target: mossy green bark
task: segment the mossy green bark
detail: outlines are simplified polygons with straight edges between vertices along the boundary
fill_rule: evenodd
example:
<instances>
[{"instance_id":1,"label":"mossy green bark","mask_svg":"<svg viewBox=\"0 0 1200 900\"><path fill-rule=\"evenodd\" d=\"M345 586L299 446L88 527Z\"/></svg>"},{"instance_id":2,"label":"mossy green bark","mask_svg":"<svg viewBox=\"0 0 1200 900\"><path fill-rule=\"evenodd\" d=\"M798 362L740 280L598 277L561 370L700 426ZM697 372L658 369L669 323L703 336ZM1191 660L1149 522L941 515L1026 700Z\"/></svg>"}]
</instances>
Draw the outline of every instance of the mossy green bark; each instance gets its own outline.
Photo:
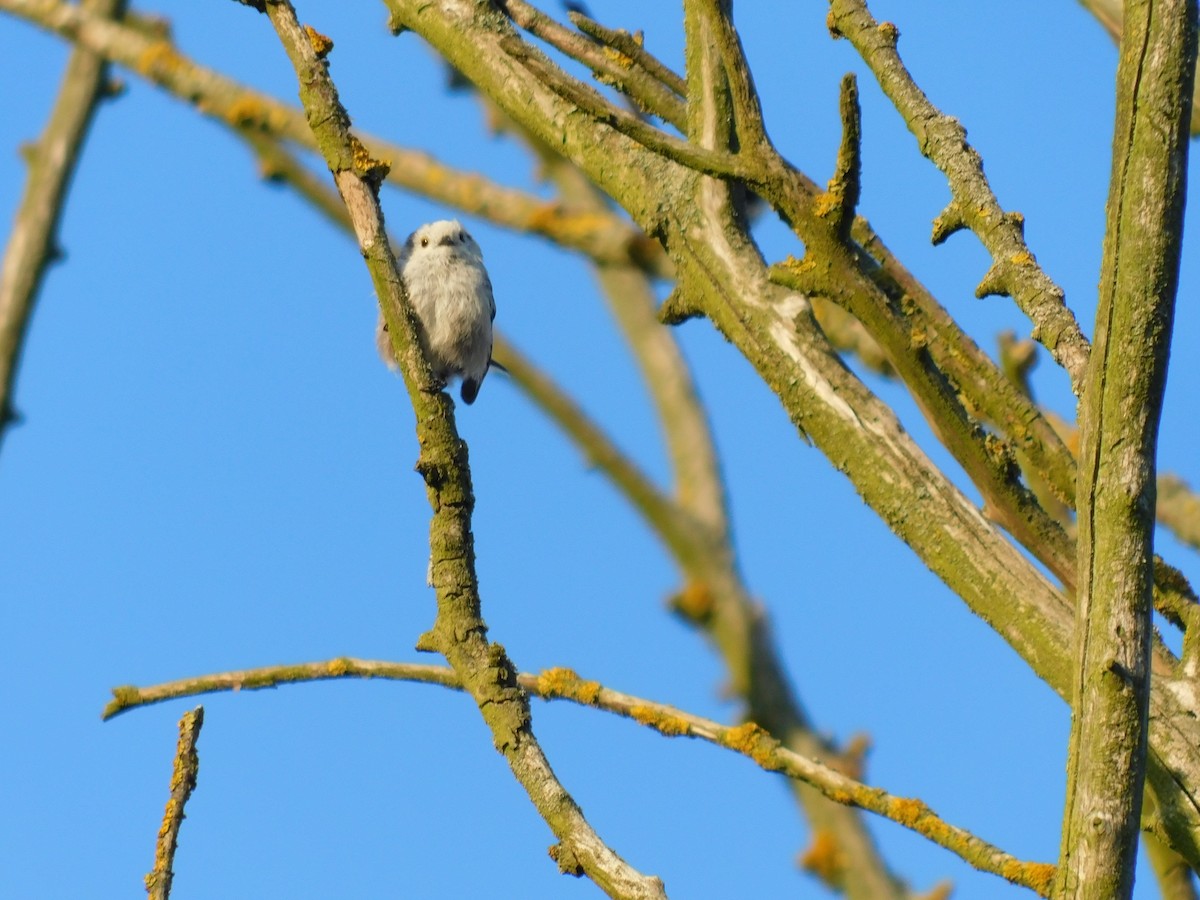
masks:
<instances>
[{"instance_id":1,"label":"mossy green bark","mask_svg":"<svg viewBox=\"0 0 1200 900\"><path fill-rule=\"evenodd\" d=\"M1117 80L1117 110L1096 332L1080 407L1082 436L1077 496L1079 581L1073 715L1067 771L1067 797L1055 897L1119 900L1132 894L1147 756L1150 704L1156 444L1177 287L1186 179L1189 116L1196 59L1197 0L1128 0Z\"/></svg>"}]
</instances>

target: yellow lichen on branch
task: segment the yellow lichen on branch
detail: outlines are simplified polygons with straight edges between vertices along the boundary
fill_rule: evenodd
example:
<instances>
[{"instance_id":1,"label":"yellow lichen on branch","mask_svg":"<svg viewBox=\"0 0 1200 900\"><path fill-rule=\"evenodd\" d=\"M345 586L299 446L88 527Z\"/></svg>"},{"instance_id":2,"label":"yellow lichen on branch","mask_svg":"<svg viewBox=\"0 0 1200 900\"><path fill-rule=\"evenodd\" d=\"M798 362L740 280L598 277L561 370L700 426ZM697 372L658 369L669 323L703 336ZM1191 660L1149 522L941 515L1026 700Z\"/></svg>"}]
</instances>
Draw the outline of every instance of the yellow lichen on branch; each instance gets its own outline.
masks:
<instances>
[{"instance_id":1,"label":"yellow lichen on branch","mask_svg":"<svg viewBox=\"0 0 1200 900\"><path fill-rule=\"evenodd\" d=\"M780 742L754 722L748 722L742 725L722 731L719 738L721 744L751 758L761 767L767 770L778 770L783 767L774 752L780 747Z\"/></svg>"},{"instance_id":2,"label":"yellow lichen on branch","mask_svg":"<svg viewBox=\"0 0 1200 900\"><path fill-rule=\"evenodd\" d=\"M582 680L571 668L558 667L545 670L537 677L537 692L544 697L563 697L587 705L595 705L602 687L598 682Z\"/></svg>"},{"instance_id":3,"label":"yellow lichen on branch","mask_svg":"<svg viewBox=\"0 0 1200 900\"><path fill-rule=\"evenodd\" d=\"M645 705L634 705L629 710L629 716L639 723L653 728L667 736L681 736L690 734L691 730L687 721L680 717L672 715L657 707Z\"/></svg>"},{"instance_id":4,"label":"yellow lichen on branch","mask_svg":"<svg viewBox=\"0 0 1200 900\"><path fill-rule=\"evenodd\" d=\"M305 25L304 30L316 55L320 58L326 57L332 50L334 46L334 42L326 36L318 32L309 25Z\"/></svg>"}]
</instances>

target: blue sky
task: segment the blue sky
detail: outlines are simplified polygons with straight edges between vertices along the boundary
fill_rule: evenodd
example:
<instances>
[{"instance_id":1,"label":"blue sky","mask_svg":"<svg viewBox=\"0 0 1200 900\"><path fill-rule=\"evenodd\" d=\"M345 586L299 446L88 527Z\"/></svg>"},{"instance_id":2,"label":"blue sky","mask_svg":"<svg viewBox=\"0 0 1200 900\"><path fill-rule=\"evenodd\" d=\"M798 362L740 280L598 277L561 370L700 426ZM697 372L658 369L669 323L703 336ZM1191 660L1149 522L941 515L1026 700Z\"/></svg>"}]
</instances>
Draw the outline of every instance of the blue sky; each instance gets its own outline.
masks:
<instances>
[{"instance_id":1,"label":"blue sky","mask_svg":"<svg viewBox=\"0 0 1200 900\"><path fill-rule=\"evenodd\" d=\"M338 655L421 661L412 644L434 619L425 579L428 515L405 392L373 354L373 291L353 244L285 191L262 184L246 147L189 108L127 74L128 94L102 109L80 164L60 236L68 257L45 280L15 396L26 422L9 433L0 454L0 596L6 599L0 658L8 738L0 744L0 858L9 897L115 898L137 893L151 859L184 700L99 722L110 686ZM800 697L819 727L838 739L870 733L869 778L1026 859L1056 857L1069 710L891 534L817 451L799 442L777 401L709 324L694 320L678 330L718 436L745 578L768 610ZM559 876L544 852L553 839L511 777L470 700L431 686L343 682L206 698L200 777L177 856L174 898L380 896L598 897L595 887ZM564 664L611 687L731 722L738 710L722 696L722 669L701 639L664 612L678 577L656 540L617 494L508 382L494 375L457 422L470 447L477 502L474 527L486 622L524 671ZM902 55L935 104L964 121L1001 203L1026 214L1028 242L1091 333L1110 156L1114 44L1075 2L916 4L875 0L873 14L900 24ZM780 779L710 745L663 738L601 712L534 701L534 727L558 774L603 837L638 868L663 876L673 897L829 895L793 864L809 838ZM837 82L844 71L859 72L865 126L863 211L894 250L989 351L1001 329L1029 330L1008 298L973 299L988 258L970 234L933 249L927 235L949 192L847 43L828 39L824 4L740 4L737 17L776 144L815 180L828 178L838 143ZM650 405L582 261L541 242L464 218L485 251L504 332L566 386L657 479L668 472ZM335 40L331 69L356 125L508 183L544 192L521 149L489 134L472 99L444 93L442 70L415 36L389 37L382 6L307 2L299 15ZM61 43L1 15L0 211L14 210L25 176L15 148L41 131L67 55ZM231 2L169 8L182 49L205 63L294 102L295 78L266 20ZM1198 483L1194 390L1199 381L1196 228L1189 224L1161 444L1161 467ZM951 878L960 897L1016 896L1017 890L886 822L870 823L888 861L917 890ZM609 25L645 29L647 48L681 68L679 5L592 0L592 12ZM395 233L454 212L389 190L384 205ZM935 460L946 460L899 387L870 378ZM1034 377L1039 399L1070 417L1067 380L1044 355ZM764 220L755 232L770 260L798 250L783 226ZM1159 551L1200 581L1196 557L1163 536ZM1158 893L1144 871L1137 896Z\"/></svg>"}]
</instances>

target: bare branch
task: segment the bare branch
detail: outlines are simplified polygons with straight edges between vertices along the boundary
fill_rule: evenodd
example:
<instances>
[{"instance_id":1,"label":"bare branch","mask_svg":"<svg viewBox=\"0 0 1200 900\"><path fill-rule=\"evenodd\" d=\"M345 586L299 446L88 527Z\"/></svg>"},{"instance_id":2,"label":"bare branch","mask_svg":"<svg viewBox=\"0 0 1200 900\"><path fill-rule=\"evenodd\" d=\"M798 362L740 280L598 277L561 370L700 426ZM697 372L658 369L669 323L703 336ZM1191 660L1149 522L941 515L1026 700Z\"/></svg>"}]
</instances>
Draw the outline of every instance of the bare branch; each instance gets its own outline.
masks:
<instances>
[{"instance_id":1,"label":"bare branch","mask_svg":"<svg viewBox=\"0 0 1200 900\"><path fill-rule=\"evenodd\" d=\"M957 120L940 112L925 96L905 68L895 48L899 33L892 23L877 23L868 11L865 0L830 0L829 25L835 36L844 36L854 45L916 137L920 150L947 176L953 199L934 225L934 243L938 243L959 228L970 227L992 256L993 264L976 293L981 297L997 293L1011 295L1034 324L1033 336L1047 347L1056 361L1067 371L1076 394L1080 393L1089 347L1071 310L1065 305L1063 292L1041 269L1025 242L1021 215L1003 211L984 175L980 156L966 140L966 131Z\"/></svg>"},{"instance_id":2,"label":"bare branch","mask_svg":"<svg viewBox=\"0 0 1200 900\"><path fill-rule=\"evenodd\" d=\"M0 0L0 7L133 71L224 125L280 137L313 150L317 149L301 110L193 62L161 35L148 30L112 23L61 0ZM670 276L670 267L657 244L616 216L579 213L520 190L501 186L478 174L454 169L427 155L363 133L359 138L373 157L389 161L388 183L513 230L539 235L603 262L624 262L636 265L659 277Z\"/></svg>"},{"instance_id":3,"label":"bare branch","mask_svg":"<svg viewBox=\"0 0 1200 900\"><path fill-rule=\"evenodd\" d=\"M18 416L13 401L15 380L28 325L47 266L61 254L55 241L62 205L95 110L106 89L107 66L102 57L86 49L76 48L70 56L59 95L42 136L25 151L30 174L15 219L0 271L0 441ZM127 0L81 0L80 9L99 17L122 17Z\"/></svg>"},{"instance_id":4,"label":"bare branch","mask_svg":"<svg viewBox=\"0 0 1200 900\"><path fill-rule=\"evenodd\" d=\"M477 704L499 750L560 843L552 852L562 872L587 875L612 897L664 898L661 880L642 875L608 848L585 820L580 809L554 775L532 732L528 698L514 680L515 668L500 645L488 642L481 614L471 532L473 496L466 446L457 433L452 402L443 391L429 391L429 373L416 338L413 318L387 237L377 193L383 170L349 131L349 120L340 103L324 58L333 44L309 28L302 29L289 2L279 0L268 5L266 11L296 71L305 111L346 206L375 286L416 416L421 456L416 467L424 477L434 512L431 523L431 579L437 595L438 612L433 629L421 637L418 648L443 654Z\"/></svg>"},{"instance_id":5,"label":"bare branch","mask_svg":"<svg viewBox=\"0 0 1200 900\"><path fill-rule=\"evenodd\" d=\"M922 835L976 867L1047 897L1054 870L1053 865L1023 862L966 831L943 821L921 800L897 796L865 784L832 767L784 747L773 735L752 722L731 728L664 704L605 688L599 682L583 680L571 669L555 668L536 674L520 673L515 679L526 691L546 701L563 700L624 716L665 736L696 738L744 755L766 771L777 772L810 785L836 803L873 812ZM346 678L373 678L433 684L464 691L459 675L447 667L344 658L325 661L214 674L142 688L127 686L113 689L114 699L106 708L105 717L152 703L219 691L256 690L306 682Z\"/></svg>"},{"instance_id":6,"label":"bare branch","mask_svg":"<svg viewBox=\"0 0 1200 900\"><path fill-rule=\"evenodd\" d=\"M1178 278L1188 151L1188 124L1197 52L1197 0L1128 0L1117 79L1117 110L1096 332L1080 407L1081 441L1078 491L1079 573L1076 662L1064 822L1055 897L1127 898L1132 894L1146 765L1150 690L1156 449Z\"/></svg>"},{"instance_id":7,"label":"bare branch","mask_svg":"<svg viewBox=\"0 0 1200 900\"><path fill-rule=\"evenodd\" d=\"M658 80L677 96L681 98L686 97L686 84L683 78L651 54L646 51L640 38L623 30L610 29L577 11L571 11L568 15L573 24L584 33L610 47L617 52L628 57Z\"/></svg>"},{"instance_id":8,"label":"bare branch","mask_svg":"<svg viewBox=\"0 0 1200 900\"><path fill-rule=\"evenodd\" d=\"M855 217L861 192L861 110L859 105L856 77L851 73L842 78L839 108L842 125L842 141L840 146L834 175L828 186L828 195L833 202L830 214L833 230L844 243L849 241L851 227Z\"/></svg>"},{"instance_id":9,"label":"bare branch","mask_svg":"<svg viewBox=\"0 0 1200 900\"><path fill-rule=\"evenodd\" d=\"M145 884L150 900L168 900L174 877L173 867L180 829L185 816L185 807L197 783L199 761L196 746L204 719L204 707L198 707L184 714L179 723L179 735L170 784L170 793L156 843L154 868L145 877Z\"/></svg>"},{"instance_id":10,"label":"bare branch","mask_svg":"<svg viewBox=\"0 0 1200 900\"><path fill-rule=\"evenodd\" d=\"M678 95L656 77L644 69L639 61L654 58L644 53L637 58L621 53L616 53L603 45L571 31L522 0L502 0L501 7L519 27L538 37L565 54L591 68L601 82L615 87L631 99L643 111L659 117L680 129L685 125L685 108Z\"/></svg>"},{"instance_id":11,"label":"bare branch","mask_svg":"<svg viewBox=\"0 0 1200 900\"><path fill-rule=\"evenodd\" d=\"M1162 900L1200 900L1195 888L1194 876L1190 867L1184 859L1155 837L1147 834L1143 836L1143 844L1157 880Z\"/></svg>"},{"instance_id":12,"label":"bare branch","mask_svg":"<svg viewBox=\"0 0 1200 900\"><path fill-rule=\"evenodd\" d=\"M661 131L630 112L614 105L592 88L574 79L549 63L524 42L510 39L503 42L504 51L523 65L545 85L578 108L654 153L665 158L710 175L751 179L753 173L730 154L709 150Z\"/></svg>"}]
</instances>

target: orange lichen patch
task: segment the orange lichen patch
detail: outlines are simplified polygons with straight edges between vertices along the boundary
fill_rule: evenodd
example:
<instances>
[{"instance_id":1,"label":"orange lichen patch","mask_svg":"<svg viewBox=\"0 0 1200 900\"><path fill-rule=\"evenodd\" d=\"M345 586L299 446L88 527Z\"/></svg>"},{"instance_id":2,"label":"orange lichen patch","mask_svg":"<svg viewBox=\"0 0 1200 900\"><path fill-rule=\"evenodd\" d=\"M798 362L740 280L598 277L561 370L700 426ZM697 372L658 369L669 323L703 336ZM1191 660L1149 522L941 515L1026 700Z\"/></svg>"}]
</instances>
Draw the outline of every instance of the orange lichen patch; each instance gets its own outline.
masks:
<instances>
[{"instance_id":1,"label":"orange lichen patch","mask_svg":"<svg viewBox=\"0 0 1200 900\"><path fill-rule=\"evenodd\" d=\"M603 51L604 55L611 61L623 69L631 69L634 63L633 59L627 55L609 46L604 46Z\"/></svg>"},{"instance_id":2,"label":"orange lichen patch","mask_svg":"<svg viewBox=\"0 0 1200 900\"><path fill-rule=\"evenodd\" d=\"M366 147L352 134L350 138L353 159L354 171L363 178L378 185L387 175L390 170L390 162L379 160L372 157Z\"/></svg>"},{"instance_id":3,"label":"orange lichen patch","mask_svg":"<svg viewBox=\"0 0 1200 900\"><path fill-rule=\"evenodd\" d=\"M349 661L344 658L339 658L331 660L326 667L330 675L337 676L342 676L348 673L351 667Z\"/></svg>"},{"instance_id":4,"label":"orange lichen patch","mask_svg":"<svg viewBox=\"0 0 1200 900\"><path fill-rule=\"evenodd\" d=\"M538 205L524 220L524 227L533 232L564 239L578 240L610 228L612 223L611 217L605 214L581 213L565 214L561 205L552 202Z\"/></svg>"},{"instance_id":5,"label":"orange lichen patch","mask_svg":"<svg viewBox=\"0 0 1200 900\"><path fill-rule=\"evenodd\" d=\"M833 833L827 829L820 829L815 832L811 845L797 859L799 866L817 877L830 887L836 890L841 884L846 866L845 854Z\"/></svg>"},{"instance_id":6,"label":"orange lichen patch","mask_svg":"<svg viewBox=\"0 0 1200 900\"><path fill-rule=\"evenodd\" d=\"M1010 257L1010 262L1018 266L1030 266L1035 265L1035 260L1032 254L1028 250L1023 250Z\"/></svg>"},{"instance_id":7,"label":"orange lichen patch","mask_svg":"<svg viewBox=\"0 0 1200 900\"><path fill-rule=\"evenodd\" d=\"M1012 860L1002 866L1000 872L1001 876L1012 883L1025 886L1042 896L1048 895L1055 876L1056 867L1052 864L1042 863L1028 863Z\"/></svg>"},{"instance_id":8,"label":"orange lichen patch","mask_svg":"<svg viewBox=\"0 0 1200 900\"><path fill-rule=\"evenodd\" d=\"M169 41L159 40L150 44L134 63L135 70L154 81L160 81L171 72L183 66L182 59Z\"/></svg>"},{"instance_id":9,"label":"orange lichen patch","mask_svg":"<svg viewBox=\"0 0 1200 900\"><path fill-rule=\"evenodd\" d=\"M894 23L884 21L877 26L878 32L887 40L894 45L897 43L900 35L899 29Z\"/></svg>"},{"instance_id":10,"label":"orange lichen patch","mask_svg":"<svg viewBox=\"0 0 1200 900\"><path fill-rule=\"evenodd\" d=\"M690 725L683 719L654 707L643 705L637 705L630 708L629 713L630 717L640 723L654 728L666 736L677 736L690 734Z\"/></svg>"},{"instance_id":11,"label":"orange lichen patch","mask_svg":"<svg viewBox=\"0 0 1200 900\"><path fill-rule=\"evenodd\" d=\"M834 195L830 190L817 196L813 205L813 209L817 216L825 217L836 211L840 205L838 197ZM832 181L829 186L832 190L833 185Z\"/></svg>"},{"instance_id":12,"label":"orange lichen patch","mask_svg":"<svg viewBox=\"0 0 1200 900\"><path fill-rule=\"evenodd\" d=\"M888 805L888 816L906 827L915 828L919 820L931 812L926 804L919 800L910 798L896 797L891 800Z\"/></svg>"},{"instance_id":13,"label":"orange lichen patch","mask_svg":"<svg viewBox=\"0 0 1200 900\"><path fill-rule=\"evenodd\" d=\"M856 799L851 792L835 788L826 792L826 796L832 801L840 804L849 806L854 805Z\"/></svg>"},{"instance_id":14,"label":"orange lichen patch","mask_svg":"<svg viewBox=\"0 0 1200 900\"><path fill-rule=\"evenodd\" d=\"M573 851L563 843L559 843L548 848L548 854L556 863L560 873L578 877L584 875L584 869Z\"/></svg>"},{"instance_id":15,"label":"orange lichen patch","mask_svg":"<svg viewBox=\"0 0 1200 900\"><path fill-rule=\"evenodd\" d=\"M562 207L556 203L546 203L540 205L526 217L525 226L532 231L544 232L554 227L562 217Z\"/></svg>"},{"instance_id":16,"label":"orange lichen patch","mask_svg":"<svg viewBox=\"0 0 1200 900\"><path fill-rule=\"evenodd\" d=\"M671 608L692 622L704 622L712 615L714 604L714 597L707 584L700 581L691 581L669 600Z\"/></svg>"},{"instance_id":17,"label":"orange lichen patch","mask_svg":"<svg viewBox=\"0 0 1200 900\"><path fill-rule=\"evenodd\" d=\"M319 58L325 58L333 48L334 44L332 40L318 32L310 26L304 24L304 30L314 51Z\"/></svg>"},{"instance_id":18,"label":"orange lichen patch","mask_svg":"<svg viewBox=\"0 0 1200 900\"><path fill-rule=\"evenodd\" d=\"M780 744L768 733L754 722L748 722L740 726L722 731L718 737L722 744L751 758L764 769L776 770L782 767L773 754Z\"/></svg>"},{"instance_id":19,"label":"orange lichen patch","mask_svg":"<svg viewBox=\"0 0 1200 900\"><path fill-rule=\"evenodd\" d=\"M254 96L239 96L226 106L223 113L223 118L230 123L239 127L267 122L270 110Z\"/></svg>"},{"instance_id":20,"label":"orange lichen patch","mask_svg":"<svg viewBox=\"0 0 1200 900\"><path fill-rule=\"evenodd\" d=\"M545 696L561 696L589 705L594 705L597 701L602 687L598 682L582 680L572 669L559 667L546 670L539 674L537 681L538 692Z\"/></svg>"},{"instance_id":21,"label":"orange lichen patch","mask_svg":"<svg viewBox=\"0 0 1200 900\"><path fill-rule=\"evenodd\" d=\"M1027 863L1024 867L1028 879L1026 883L1038 894L1044 896L1049 895L1056 873L1056 866L1048 863Z\"/></svg>"},{"instance_id":22,"label":"orange lichen patch","mask_svg":"<svg viewBox=\"0 0 1200 900\"><path fill-rule=\"evenodd\" d=\"M574 670L564 667L556 667L542 671L537 678L537 686L539 693L554 696L560 696L567 692L570 686L580 679Z\"/></svg>"}]
</instances>

